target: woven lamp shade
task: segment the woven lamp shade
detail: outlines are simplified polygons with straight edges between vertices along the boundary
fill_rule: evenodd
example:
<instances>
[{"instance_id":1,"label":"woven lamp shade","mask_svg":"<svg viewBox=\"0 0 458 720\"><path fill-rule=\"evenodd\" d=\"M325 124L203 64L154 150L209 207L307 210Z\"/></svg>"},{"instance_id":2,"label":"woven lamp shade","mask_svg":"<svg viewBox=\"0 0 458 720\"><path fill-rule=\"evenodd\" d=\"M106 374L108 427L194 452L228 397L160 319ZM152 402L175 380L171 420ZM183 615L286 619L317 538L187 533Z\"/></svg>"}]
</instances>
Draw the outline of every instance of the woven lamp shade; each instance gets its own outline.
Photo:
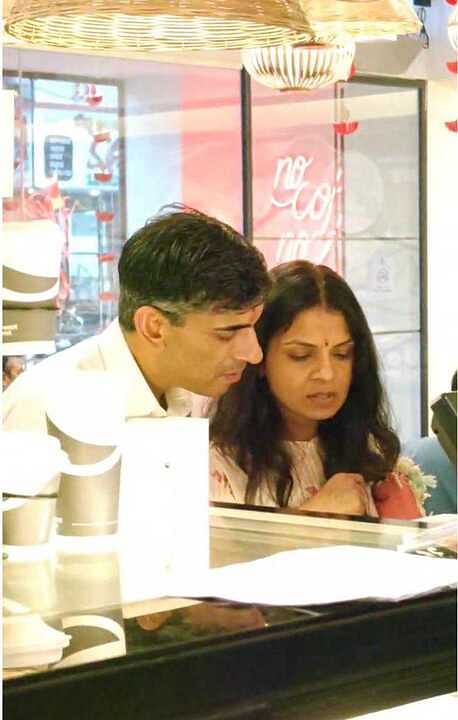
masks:
<instances>
[{"instance_id":1,"label":"woven lamp shade","mask_svg":"<svg viewBox=\"0 0 458 720\"><path fill-rule=\"evenodd\" d=\"M301 0L12 0L5 25L8 33L30 44L58 48L106 51L138 52L172 50L233 49L295 42L302 39L311 39L310 29L301 6Z\"/></svg>"},{"instance_id":2,"label":"woven lamp shade","mask_svg":"<svg viewBox=\"0 0 458 720\"><path fill-rule=\"evenodd\" d=\"M302 5L308 21L316 37L347 35L353 36L356 40L359 36L379 38L396 35L415 34L421 30L421 24L409 0L336 0L332 3L327 0L302 0Z\"/></svg>"},{"instance_id":3,"label":"woven lamp shade","mask_svg":"<svg viewBox=\"0 0 458 720\"><path fill-rule=\"evenodd\" d=\"M448 25L448 33L451 45L456 50L454 51L458 52L458 8L452 12L449 18Z\"/></svg>"},{"instance_id":4,"label":"woven lamp shade","mask_svg":"<svg viewBox=\"0 0 458 720\"><path fill-rule=\"evenodd\" d=\"M319 0L11 0L6 22L7 33L28 44L59 49L130 52L186 50L238 49L312 42L317 39L333 41L344 35L370 35L378 37L419 31L420 23L408 0L377 0L359 2Z\"/></svg>"},{"instance_id":5,"label":"woven lamp shade","mask_svg":"<svg viewBox=\"0 0 458 720\"><path fill-rule=\"evenodd\" d=\"M342 45L334 45L285 46L265 48L259 48L243 51L242 58L245 67L252 78L261 84L280 91L304 90L309 91L334 83L339 80L346 80L350 73L355 51L355 46L353 42Z\"/></svg>"}]
</instances>

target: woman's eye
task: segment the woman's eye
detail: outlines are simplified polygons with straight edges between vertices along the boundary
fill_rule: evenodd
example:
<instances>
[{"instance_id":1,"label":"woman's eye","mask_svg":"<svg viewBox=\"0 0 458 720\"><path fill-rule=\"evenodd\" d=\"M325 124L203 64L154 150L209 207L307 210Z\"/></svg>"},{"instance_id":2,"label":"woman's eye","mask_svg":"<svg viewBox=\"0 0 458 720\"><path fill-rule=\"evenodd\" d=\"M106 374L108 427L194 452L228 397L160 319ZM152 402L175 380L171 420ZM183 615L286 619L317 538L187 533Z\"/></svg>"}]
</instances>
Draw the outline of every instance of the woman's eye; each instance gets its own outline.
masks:
<instances>
[{"instance_id":1,"label":"woman's eye","mask_svg":"<svg viewBox=\"0 0 458 720\"><path fill-rule=\"evenodd\" d=\"M344 360L349 359L352 357L352 353L347 351L348 352L342 353L335 353L334 356L335 357L338 359L340 359Z\"/></svg>"}]
</instances>

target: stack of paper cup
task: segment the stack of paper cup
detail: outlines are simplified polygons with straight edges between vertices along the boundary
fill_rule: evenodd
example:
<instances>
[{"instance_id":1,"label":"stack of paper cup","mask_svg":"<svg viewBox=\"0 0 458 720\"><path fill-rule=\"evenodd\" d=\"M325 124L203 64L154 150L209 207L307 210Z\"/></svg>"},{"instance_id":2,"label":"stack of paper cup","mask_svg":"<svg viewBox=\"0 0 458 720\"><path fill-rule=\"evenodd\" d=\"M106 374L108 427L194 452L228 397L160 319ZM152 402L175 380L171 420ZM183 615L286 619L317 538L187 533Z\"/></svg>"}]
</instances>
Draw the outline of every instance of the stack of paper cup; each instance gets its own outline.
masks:
<instances>
[{"instance_id":1,"label":"stack of paper cup","mask_svg":"<svg viewBox=\"0 0 458 720\"><path fill-rule=\"evenodd\" d=\"M47 401L47 424L49 434L57 438L68 456L68 462L62 474L60 489L56 510L58 534L69 536L109 535L117 532L119 491L121 460L120 442L124 420L124 393L116 381L116 377L107 372L85 371L74 371L58 379Z\"/></svg>"},{"instance_id":2,"label":"stack of paper cup","mask_svg":"<svg viewBox=\"0 0 458 720\"><path fill-rule=\"evenodd\" d=\"M55 342L58 294L59 290L61 257L64 241L64 234L57 224L50 220L43 219L27 221L8 222L3 225L3 239L2 243L3 255L3 339L6 354L19 355L35 353L48 354L55 351Z\"/></svg>"},{"instance_id":3,"label":"stack of paper cup","mask_svg":"<svg viewBox=\"0 0 458 720\"><path fill-rule=\"evenodd\" d=\"M66 456L62 451L58 439L43 434L31 432L0 432L2 467L3 545L33 545L47 543L53 535L56 500L59 488L61 469L65 466Z\"/></svg>"}]
</instances>

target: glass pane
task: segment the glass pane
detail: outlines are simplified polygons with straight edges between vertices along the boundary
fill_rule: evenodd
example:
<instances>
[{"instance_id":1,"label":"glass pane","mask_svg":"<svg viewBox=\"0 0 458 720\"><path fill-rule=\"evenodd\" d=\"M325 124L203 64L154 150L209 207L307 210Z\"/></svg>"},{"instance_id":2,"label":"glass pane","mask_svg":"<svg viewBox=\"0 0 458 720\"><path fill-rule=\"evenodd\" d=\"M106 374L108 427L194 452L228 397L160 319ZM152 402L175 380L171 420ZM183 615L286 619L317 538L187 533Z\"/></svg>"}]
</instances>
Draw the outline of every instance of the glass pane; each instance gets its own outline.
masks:
<instances>
[{"instance_id":1,"label":"glass pane","mask_svg":"<svg viewBox=\"0 0 458 720\"><path fill-rule=\"evenodd\" d=\"M390 86L374 83L352 82L342 86L343 97L337 103L337 113L348 121L355 120L358 124L356 130L344 136L345 212L345 236L388 237L418 237L419 180L418 95L416 88L405 88L394 85Z\"/></svg>"},{"instance_id":2,"label":"glass pane","mask_svg":"<svg viewBox=\"0 0 458 720\"><path fill-rule=\"evenodd\" d=\"M340 268L340 262L337 241L342 225L341 201L343 186L342 170L339 165L332 120L334 104L334 87L305 94L292 92L276 93L254 82L252 86L253 176L253 234L259 247L265 255L269 266L292 259L305 258Z\"/></svg>"},{"instance_id":3,"label":"glass pane","mask_svg":"<svg viewBox=\"0 0 458 720\"><path fill-rule=\"evenodd\" d=\"M22 51L19 59L17 51L5 52L6 85L19 91L17 107L17 156L21 161L16 173L15 199L4 202L4 222L45 217L60 225L65 235L58 302L59 322L58 349L98 332L116 316L118 293L117 264L123 242L165 204L182 203L217 216L241 230L242 226L242 198L240 80L240 71L66 54L60 54L58 66L53 54ZM20 59L22 77L19 81L17 65ZM20 200L24 190L25 212ZM49 74L50 60L55 74Z\"/></svg>"},{"instance_id":4,"label":"glass pane","mask_svg":"<svg viewBox=\"0 0 458 720\"><path fill-rule=\"evenodd\" d=\"M368 239L352 240L346 239L344 245L345 251L344 277L354 291L364 310L370 326L373 332L419 330L420 321L419 312L420 308L419 297L419 254L417 240L372 240Z\"/></svg>"},{"instance_id":5,"label":"glass pane","mask_svg":"<svg viewBox=\"0 0 458 720\"><path fill-rule=\"evenodd\" d=\"M420 400L421 396L420 377L420 333L394 333L374 336L379 355L383 380L394 417L394 426L402 442L419 437L421 433L420 416Z\"/></svg>"}]
</instances>

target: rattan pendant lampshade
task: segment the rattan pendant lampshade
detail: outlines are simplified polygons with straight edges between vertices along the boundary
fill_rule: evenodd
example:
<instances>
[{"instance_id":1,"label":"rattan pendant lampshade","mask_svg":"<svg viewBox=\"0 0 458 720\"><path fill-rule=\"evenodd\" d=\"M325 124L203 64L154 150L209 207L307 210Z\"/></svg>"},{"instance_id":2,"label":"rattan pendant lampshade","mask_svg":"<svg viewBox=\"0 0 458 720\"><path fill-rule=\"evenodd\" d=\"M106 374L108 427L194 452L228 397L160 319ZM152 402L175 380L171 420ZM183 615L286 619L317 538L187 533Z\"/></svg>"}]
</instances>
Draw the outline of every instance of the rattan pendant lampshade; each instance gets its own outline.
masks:
<instances>
[{"instance_id":1,"label":"rattan pendant lampshade","mask_svg":"<svg viewBox=\"0 0 458 720\"><path fill-rule=\"evenodd\" d=\"M409 0L336 0L332 3L328 0L302 0L302 5L308 21L316 37L350 35L356 39L360 37L381 38L420 32L421 24Z\"/></svg>"},{"instance_id":2,"label":"rattan pendant lampshade","mask_svg":"<svg viewBox=\"0 0 458 720\"><path fill-rule=\"evenodd\" d=\"M448 33L451 45L456 50L454 51L458 52L458 7L452 13L449 18L448 25Z\"/></svg>"},{"instance_id":3,"label":"rattan pendant lampshade","mask_svg":"<svg viewBox=\"0 0 458 720\"><path fill-rule=\"evenodd\" d=\"M11 0L6 22L7 33L29 44L44 47L131 53L171 50L238 49L312 42L317 39L336 39L343 35L370 35L378 37L415 32L419 30L419 21L408 0L374 0L367 2L316 0Z\"/></svg>"},{"instance_id":4,"label":"rattan pendant lampshade","mask_svg":"<svg viewBox=\"0 0 458 720\"><path fill-rule=\"evenodd\" d=\"M11 0L6 26L7 32L31 44L59 48L108 51L135 52L173 50L234 49L292 42L305 38L310 40L310 30L299 0Z\"/></svg>"},{"instance_id":5,"label":"rattan pendant lampshade","mask_svg":"<svg viewBox=\"0 0 458 720\"><path fill-rule=\"evenodd\" d=\"M284 91L299 90L313 90L348 78L355 52L355 46L353 42L338 45L316 44L305 46L286 46L262 48L257 48L243 51L242 58L245 68L253 79L260 83L273 89Z\"/></svg>"}]
</instances>

